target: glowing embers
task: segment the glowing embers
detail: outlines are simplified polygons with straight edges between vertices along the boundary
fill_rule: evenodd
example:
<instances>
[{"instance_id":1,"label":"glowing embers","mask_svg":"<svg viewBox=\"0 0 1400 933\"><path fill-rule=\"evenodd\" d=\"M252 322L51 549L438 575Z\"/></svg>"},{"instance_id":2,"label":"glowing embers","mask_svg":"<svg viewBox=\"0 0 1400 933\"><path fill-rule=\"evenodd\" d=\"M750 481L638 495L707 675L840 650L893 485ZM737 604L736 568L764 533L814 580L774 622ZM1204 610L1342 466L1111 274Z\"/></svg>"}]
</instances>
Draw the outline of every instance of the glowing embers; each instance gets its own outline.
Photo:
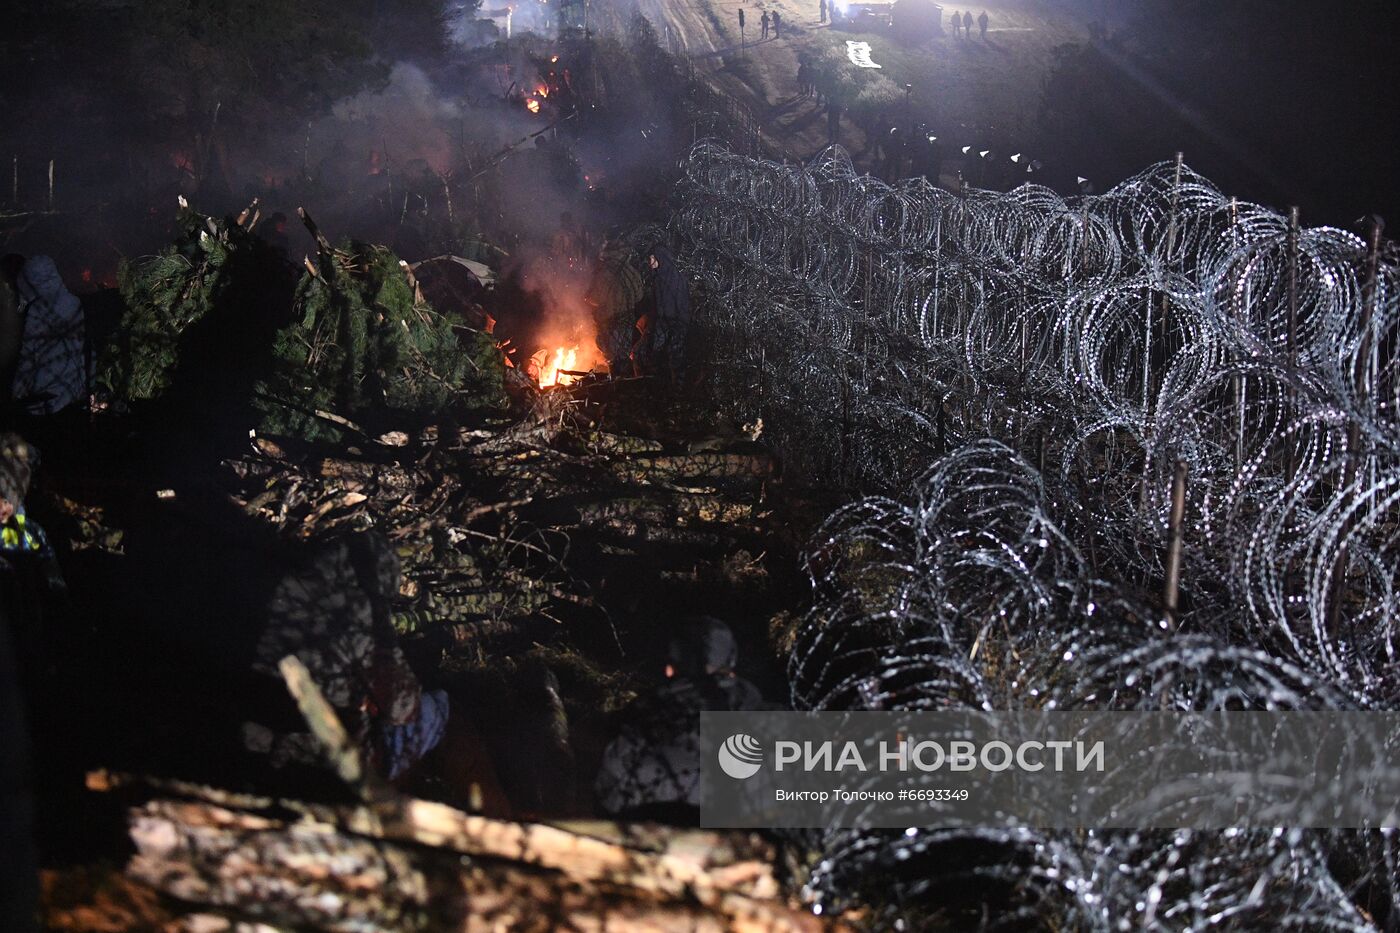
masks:
<instances>
[{"instance_id":1,"label":"glowing embers","mask_svg":"<svg viewBox=\"0 0 1400 933\"><path fill-rule=\"evenodd\" d=\"M524 99L525 106L529 112L536 114L540 113L544 102L550 97L551 89L547 83L541 82L536 85L531 94L527 95Z\"/></svg>"}]
</instances>

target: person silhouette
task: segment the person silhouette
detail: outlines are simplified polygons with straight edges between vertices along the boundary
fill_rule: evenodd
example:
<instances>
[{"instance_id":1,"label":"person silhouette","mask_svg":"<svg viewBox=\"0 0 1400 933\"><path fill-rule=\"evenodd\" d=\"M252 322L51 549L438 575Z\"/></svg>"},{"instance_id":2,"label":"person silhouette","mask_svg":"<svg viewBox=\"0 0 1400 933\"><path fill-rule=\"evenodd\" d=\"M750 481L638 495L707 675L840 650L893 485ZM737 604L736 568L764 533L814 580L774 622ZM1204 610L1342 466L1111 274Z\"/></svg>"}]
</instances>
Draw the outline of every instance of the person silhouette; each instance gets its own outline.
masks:
<instances>
[{"instance_id":1,"label":"person silhouette","mask_svg":"<svg viewBox=\"0 0 1400 933\"><path fill-rule=\"evenodd\" d=\"M978 18L978 22L980 30L980 37L984 42L986 39L989 22L988 16L985 10L983 10Z\"/></svg>"},{"instance_id":2,"label":"person silhouette","mask_svg":"<svg viewBox=\"0 0 1400 933\"><path fill-rule=\"evenodd\" d=\"M773 26L774 38L780 38L780 16L779 12L775 10L772 15L772 24Z\"/></svg>"},{"instance_id":3,"label":"person silhouette","mask_svg":"<svg viewBox=\"0 0 1400 933\"><path fill-rule=\"evenodd\" d=\"M962 18L962 22L964 33L964 38L970 39L971 34L971 30L973 26L973 17L970 11L965 11Z\"/></svg>"},{"instance_id":4,"label":"person silhouette","mask_svg":"<svg viewBox=\"0 0 1400 933\"><path fill-rule=\"evenodd\" d=\"M961 17L959 11L953 11L951 19L952 33L955 39L958 36L961 23Z\"/></svg>"},{"instance_id":5,"label":"person silhouette","mask_svg":"<svg viewBox=\"0 0 1400 933\"><path fill-rule=\"evenodd\" d=\"M765 39L768 38L770 25L770 14L766 10L762 13L761 20L761 39Z\"/></svg>"}]
</instances>

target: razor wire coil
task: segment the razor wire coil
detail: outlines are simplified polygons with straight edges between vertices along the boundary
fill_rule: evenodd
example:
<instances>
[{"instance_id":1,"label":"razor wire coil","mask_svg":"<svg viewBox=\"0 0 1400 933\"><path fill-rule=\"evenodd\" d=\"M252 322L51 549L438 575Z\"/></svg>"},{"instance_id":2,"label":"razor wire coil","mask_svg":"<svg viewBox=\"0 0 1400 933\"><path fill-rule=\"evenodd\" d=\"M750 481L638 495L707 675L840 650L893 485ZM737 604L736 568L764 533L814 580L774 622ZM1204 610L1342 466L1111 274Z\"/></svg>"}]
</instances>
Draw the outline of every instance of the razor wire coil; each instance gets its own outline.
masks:
<instances>
[{"instance_id":1,"label":"razor wire coil","mask_svg":"<svg viewBox=\"0 0 1400 933\"><path fill-rule=\"evenodd\" d=\"M1400 269L1393 246L1333 228L1301 228L1287 216L1227 197L1181 162L1156 164L1101 195L1065 198L1042 186L951 194L919 180L890 185L860 174L838 146L799 166L745 158L701 141L686 161L670 232L699 285L709 387L743 421L758 420L797 472L877 495L837 511L817 535L806 558L814 599L789 661L793 705L807 709L1061 708L1219 710L1395 709L1400 700L1395 620L1400 613ZM1400 920L1395 839L1386 832L1048 833L1009 829L928 833L822 832L810 887L818 897L853 903L871 878L880 878L891 922L905 920L973 874L997 894L1003 926L1051 916L1062 929L1374 928L1374 910ZM1181 462L1188 477L1179 609L1161 609L1173 475ZM1356 906L1364 888L1371 915Z\"/></svg>"}]
</instances>

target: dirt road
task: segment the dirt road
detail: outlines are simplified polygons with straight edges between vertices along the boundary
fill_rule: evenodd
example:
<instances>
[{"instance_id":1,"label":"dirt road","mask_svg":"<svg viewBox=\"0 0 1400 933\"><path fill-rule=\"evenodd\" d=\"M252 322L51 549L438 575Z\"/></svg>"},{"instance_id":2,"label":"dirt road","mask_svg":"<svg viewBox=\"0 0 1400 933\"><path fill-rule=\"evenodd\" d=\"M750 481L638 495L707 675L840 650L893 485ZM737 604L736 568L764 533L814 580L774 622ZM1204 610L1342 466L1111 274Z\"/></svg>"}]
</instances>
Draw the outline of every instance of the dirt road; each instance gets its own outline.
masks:
<instances>
[{"instance_id":1,"label":"dirt road","mask_svg":"<svg viewBox=\"0 0 1400 933\"><path fill-rule=\"evenodd\" d=\"M802 160L827 145L826 114L816 101L800 97L796 78L799 50L835 46L844 56L847 40L867 42L879 70L851 68L855 71L878 74L900 86L913 85L910 100L916 122L925 123L943 139L956 167L964 145L978 151L992 147L1009 155L1023 148L1038 115L1042 82L1053 63L1056 46L1086 40L1087 30L1072 14L1040 0L996 0L971 6L943 3L943 34L920 39L893 34L892 30L861 32L819 23L819 0L601 0L615 5L620 20L638 9L652 21L665 45L708 73L715 84L752 110L771 146L781 155ZM988 14L990 27L984 40L975 26L972 38L954 37L947 25L954 10ZM860 129L845 118L839 140L860 158L871 148ZM781 37L761 38L760 17L765 10L782 14ZM741 6L747 15L741 43L738 16Z\"/></svg>"}]
</instances>

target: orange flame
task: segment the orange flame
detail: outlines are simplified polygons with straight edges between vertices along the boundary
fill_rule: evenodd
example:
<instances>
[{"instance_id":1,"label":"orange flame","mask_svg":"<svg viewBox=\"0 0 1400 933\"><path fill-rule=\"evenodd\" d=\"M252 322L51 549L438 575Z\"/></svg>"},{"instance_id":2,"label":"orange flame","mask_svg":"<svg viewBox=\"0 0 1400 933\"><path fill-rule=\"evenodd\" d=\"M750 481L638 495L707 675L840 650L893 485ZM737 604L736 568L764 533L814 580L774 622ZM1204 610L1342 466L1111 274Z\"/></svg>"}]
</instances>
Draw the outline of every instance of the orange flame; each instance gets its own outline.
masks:
<instances>
[{"instance_id":1,"label":"orange flame","mask_svg":"<svg viewBox=\"0 0 1400 933\"><path fill-rule=\"evenodd\" d=\"M547 350L538 351L535 356L539 361L539 383L542 389L558 385L569 385L577 381L578 377L562 373L561 370L574 371L578 363L578 346L570 348L556 348L551 359Z\"/></svg>"},{"instance_id":2,"label":"orange flame","mask_svg":"<svg viewBox=\"0 0 1400 933\"><path fill-rule=\"evenodd\" d=\"M538 113L540 110L540 101L532 97L526 99L526 108L532 113Z\"/></svg>"}]
</instances>

